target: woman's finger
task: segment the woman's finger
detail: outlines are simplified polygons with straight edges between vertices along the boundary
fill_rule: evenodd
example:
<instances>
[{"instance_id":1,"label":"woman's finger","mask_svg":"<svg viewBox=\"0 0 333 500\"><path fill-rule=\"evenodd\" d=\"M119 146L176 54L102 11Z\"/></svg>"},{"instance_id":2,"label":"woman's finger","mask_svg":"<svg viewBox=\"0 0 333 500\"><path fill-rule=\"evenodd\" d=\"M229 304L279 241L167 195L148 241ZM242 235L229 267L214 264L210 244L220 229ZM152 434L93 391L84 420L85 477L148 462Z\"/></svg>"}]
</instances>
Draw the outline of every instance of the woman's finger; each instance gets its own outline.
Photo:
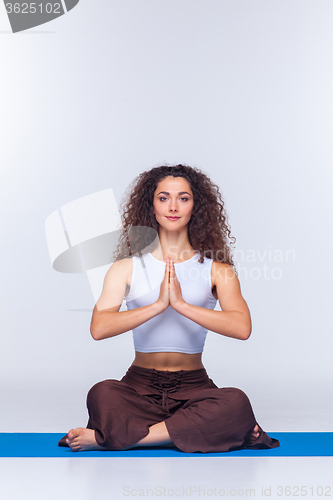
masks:
<instances>
[{"instance_id":1,"label":"woman's finger","mask_svg":"<svg viewBox=\"0 0 333 500\"><path fill-rule=\"evenodd\" d=\"M167 258L165 267L165 271L164 278L167 282L168 284L170 281L170 271L168 258Z\"/></svg>"},{"instance_id":2,"label":"woman's finger","mask_svg":"<svg viewBox=\"0 0 333 500\"><path fill-rule=\"evenodd\" d=\"M168 262L166 262L165 269L165 280L166 278L168 282L169 269L168 268Z\"/></svg>"},{"instance_id":3,"label":"woman's finger","mask_svg":"<svg viewBox=\"0 0 333 500\"><path fill-rule=\"evenodd\" d=\"M169 282L170 284L171 272L171 265L170 258L168 258L168 271L169 275L168 273Z\"/></svg>"},{"instance_id":4,"label":"woman's finger","mask_svg":"<svg viewBox=\"0 0 333 500\"><path fill-rule=\"evenodd\" d=\"M174 279L178 279L177 278L175 271L174 262L172 257L171 262L171 267L170 278Z\"/></svg>"}]
</instances>

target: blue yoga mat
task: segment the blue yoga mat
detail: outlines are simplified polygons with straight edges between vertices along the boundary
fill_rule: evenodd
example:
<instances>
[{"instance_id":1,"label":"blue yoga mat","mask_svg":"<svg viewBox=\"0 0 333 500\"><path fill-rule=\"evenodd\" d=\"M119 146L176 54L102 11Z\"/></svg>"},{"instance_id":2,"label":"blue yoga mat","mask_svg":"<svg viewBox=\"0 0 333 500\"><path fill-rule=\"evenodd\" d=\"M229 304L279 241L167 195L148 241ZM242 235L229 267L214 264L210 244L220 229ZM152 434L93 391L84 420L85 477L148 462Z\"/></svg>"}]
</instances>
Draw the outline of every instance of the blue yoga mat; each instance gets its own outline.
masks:
<instances>
[{"instance_id":1,"label":"blue yoga mat","mask_svg":"<svg viewBox=\"0 0 333 500\"><path fill-rule=\"evenodd\" d=\"M312 433L273 433L267 432L270 436L280 440L280 447L272 449L254 450L241 450L223 453L185 453L176 448L148 447L144 447L123 451L105 451L71 452L69 448L57 446L58 441L65 433L0 433L0 457L60 457L66 458L99 457L170 457L232 457L230 456L249 457L296 456L333 456L333 433L318 432Z\"/></svg>"}]
</instances>

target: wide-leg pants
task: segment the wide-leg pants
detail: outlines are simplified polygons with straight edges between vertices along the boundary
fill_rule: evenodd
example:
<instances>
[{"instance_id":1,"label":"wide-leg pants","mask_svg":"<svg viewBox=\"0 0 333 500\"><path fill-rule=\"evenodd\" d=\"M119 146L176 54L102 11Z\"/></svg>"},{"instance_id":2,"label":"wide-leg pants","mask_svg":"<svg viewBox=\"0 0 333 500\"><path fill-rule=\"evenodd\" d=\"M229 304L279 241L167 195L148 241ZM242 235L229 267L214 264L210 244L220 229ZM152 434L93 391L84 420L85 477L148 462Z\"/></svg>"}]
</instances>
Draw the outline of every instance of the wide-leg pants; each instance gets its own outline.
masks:
<instances>
[{"instance_id":1,"label":"wide-leg pants","mask_svg":"<svg viewBox=\"0 0 333 500\"><path fill-rule=\"evenodd\" d=\"M257 423L249 399L243 391L234 387L218 388L208 376L205 369L173 371L162 371L131 366L121 380L105 380L94 385L87 394L87 405L89 416L87 428L94 429L97 443L108 450L122 450L136 443L148 434L150 426L163 421L174 444L181 450L188 453L195 452L223 452L245 448L274 448L279 446L279 441L268 436L258 424L260 436L250 445L246 437ZM67 446L64 436L59 442L59 446Z\"/></svg>"}]
</instances>

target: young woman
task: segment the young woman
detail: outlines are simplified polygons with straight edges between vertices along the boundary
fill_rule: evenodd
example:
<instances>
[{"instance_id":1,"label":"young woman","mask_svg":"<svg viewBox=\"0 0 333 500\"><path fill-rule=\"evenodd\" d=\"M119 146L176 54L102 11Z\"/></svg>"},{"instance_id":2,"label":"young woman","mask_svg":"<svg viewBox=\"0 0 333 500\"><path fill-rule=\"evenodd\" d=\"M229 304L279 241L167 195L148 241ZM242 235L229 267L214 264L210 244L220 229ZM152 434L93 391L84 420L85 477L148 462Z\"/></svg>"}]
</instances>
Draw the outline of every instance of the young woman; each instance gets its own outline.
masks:
<instances>
[{"instance_id":1,"label":"young woman","mask_svg":"<svg viewBox=\"0 0 333 500\"><path fill-rule=\"evenodd\" d=\"M199 169L178 165L173 167L161 166L142 173L134 180L123 210L123 230L113 263L106 275L101 296L97 302L92 315L91 334L95 340L106 339L133 330L135 353L134 361L122 379L101 381L90 389L87 399L89 418L87 428L72 429L59 442L59 446L69 446L72 451L95 450L122 450L138 446L174 445L185 452L221 452L244 448L275 448L280 443L266 434L256 422L249 399L244 392L235 388L218 388L208 376L201 360L207 331L245 341L251 335L251 321L249 309L242 295L229 244L230 232L219 188ZM125 296L128 311L119 311ZM213 310L218 299L222 311ZM152 238L155 229L158 238Z\"/></svg>"}]
</instances>

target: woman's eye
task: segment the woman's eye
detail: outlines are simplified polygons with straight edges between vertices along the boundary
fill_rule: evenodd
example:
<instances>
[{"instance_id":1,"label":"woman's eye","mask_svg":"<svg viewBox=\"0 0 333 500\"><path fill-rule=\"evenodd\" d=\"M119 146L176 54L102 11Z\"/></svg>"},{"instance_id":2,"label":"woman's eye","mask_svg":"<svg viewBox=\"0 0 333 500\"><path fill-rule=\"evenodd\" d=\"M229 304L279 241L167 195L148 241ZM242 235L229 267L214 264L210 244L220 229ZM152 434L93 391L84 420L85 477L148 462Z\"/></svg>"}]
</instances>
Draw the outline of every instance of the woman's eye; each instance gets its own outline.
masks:
<instances>
[{"instance_id":1,"label":"woman's eye","mask_svg":"<svg viewBox=\"0 0 333 500\"><path fill-rule=\"evenodd\" d=\"M186 197L182 197L182 198L179 199L183 201L187 201L190 199ZM166 197L161 197L160 196L159 201L163 201L167 199Z\"/></svg>"}]
</instances>

